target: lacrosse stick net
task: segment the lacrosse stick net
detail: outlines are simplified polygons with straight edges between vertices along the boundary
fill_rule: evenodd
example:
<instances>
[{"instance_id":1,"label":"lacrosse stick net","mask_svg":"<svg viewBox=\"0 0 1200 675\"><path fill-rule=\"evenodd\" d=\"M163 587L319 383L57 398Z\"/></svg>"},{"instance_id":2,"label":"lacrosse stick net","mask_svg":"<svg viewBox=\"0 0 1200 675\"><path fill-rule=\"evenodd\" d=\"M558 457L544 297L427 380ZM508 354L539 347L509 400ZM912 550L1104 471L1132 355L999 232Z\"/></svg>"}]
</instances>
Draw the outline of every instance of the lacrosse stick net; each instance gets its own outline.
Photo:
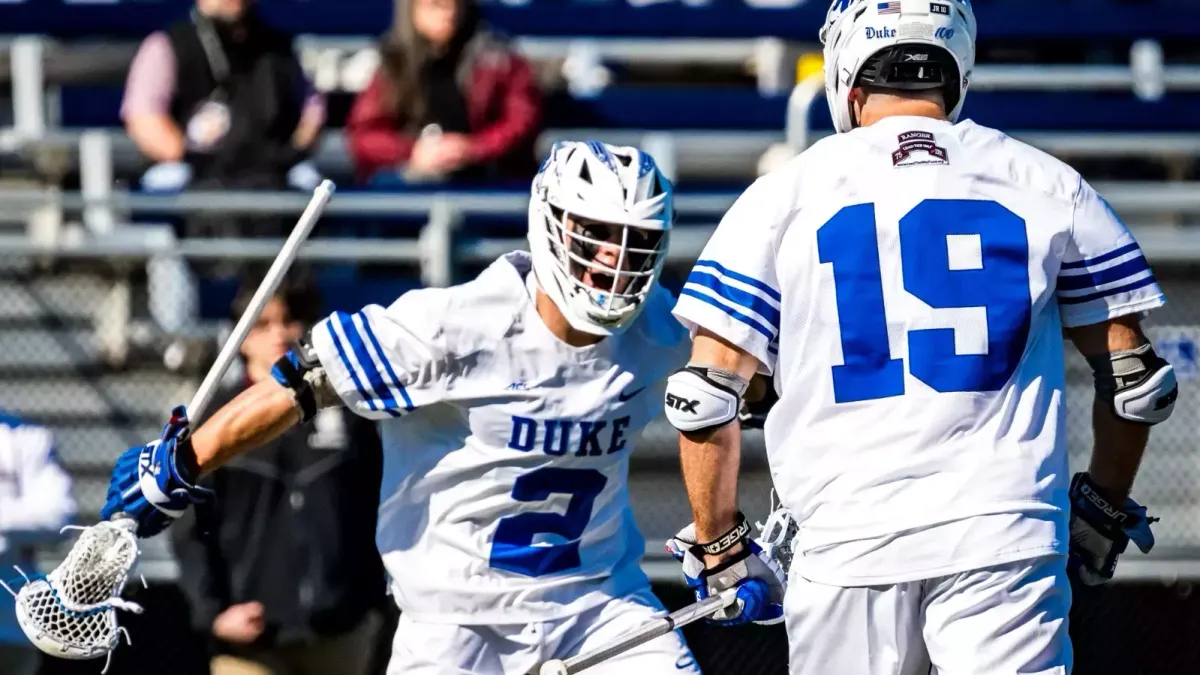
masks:
<instances>
[{"instance_id":1,"label":"lacrosse stick net","mask_svg":"<svg viewBox=\"0 0 1200 675\"><path fill-rule=\"evenodd\" d=\"M119 598L129 573L138 557L139 552L131 521L123 519L98 524L91 527L68 527L82 532L62 564L45 577L25 577L25 583L15 592L5 583L5 588L16 597L15 607L18 623L29 640L43 651L56 657L76 660L89 659L108 654L116 647L124 630L117 625L116 613L119 609L141 614L142 608L135 603Z\"/></svg>"}]
</instances>

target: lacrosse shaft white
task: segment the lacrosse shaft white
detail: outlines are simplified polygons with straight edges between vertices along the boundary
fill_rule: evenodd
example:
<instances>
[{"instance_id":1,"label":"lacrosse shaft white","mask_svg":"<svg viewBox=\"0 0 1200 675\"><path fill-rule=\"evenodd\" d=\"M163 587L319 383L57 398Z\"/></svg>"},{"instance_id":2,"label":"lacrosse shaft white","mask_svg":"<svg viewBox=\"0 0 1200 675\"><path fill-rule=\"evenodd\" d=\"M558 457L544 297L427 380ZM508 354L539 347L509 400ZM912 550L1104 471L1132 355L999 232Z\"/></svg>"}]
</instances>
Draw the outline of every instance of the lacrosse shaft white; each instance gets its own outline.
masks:
<instances>
[{"instance_id":1,"label":"lacrosse shaft white","mask_svg":"<svg viewBox=\"0 0 1200 675\"><path fill-rule=\"evenodd\" d=\"M565 660L566 672L573 675L657 638L670 633L678 628L708 617L734 602L736 598L736 589L729 589L719 595L710 597L681 609L594 650Z\"/></svg>"},{"instance_id":2,"label":"lacrosse shaft white","mask_svg":"<svg viewBox=\"0 0 1200 675\"><path fill-rule=\"evenodd\" d=\"M260 284L246 310L240 318L193 398L188 408L189 419L196 420L201 418L211 401L217 386L238 353L242 343L296 258L299 250L309 235L334 192L335 187L332 181L325 180L315 190L312 198Z\"/></svg>"}]
</instances>

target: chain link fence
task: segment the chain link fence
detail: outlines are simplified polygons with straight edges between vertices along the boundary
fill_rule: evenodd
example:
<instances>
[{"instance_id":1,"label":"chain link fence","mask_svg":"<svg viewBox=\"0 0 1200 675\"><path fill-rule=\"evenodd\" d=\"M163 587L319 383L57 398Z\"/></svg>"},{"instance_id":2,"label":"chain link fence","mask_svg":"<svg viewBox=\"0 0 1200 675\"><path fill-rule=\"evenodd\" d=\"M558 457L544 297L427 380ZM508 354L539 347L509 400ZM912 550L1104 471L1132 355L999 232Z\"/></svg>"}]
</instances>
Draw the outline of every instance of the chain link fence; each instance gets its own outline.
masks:
<instances>
[{"instance_id":1,"label":"chain link fence","mask_svg":"<svg viewBox=\"0 0 1200 675\"><path fill-rule=\"evenodd\" d=\"M188 341L159 333L149 308L153 297L170 298L175 290L147 277L145 259L105 259L52 262L0 253L0 409L53 429L61 459L73 477L82 521L94 519L102 503L110 466L121 450L156 437L171 405L189 400L218 344L237 282L232 273L199 279L198 290L201 319ZM1200 613L1187 582L1162 584L1156 567L1139 568L1141 561L1172 562L1171 574L1200 578L1200 457L1193 447L1192 432L1200 422L1200 399L1194 382L1200 374L1196 345L1200 338L1200 282L1188 266L1155 266L1170 303L1147 319L1147 331L1158 349L1176 368L1182 385L1175 416L1154 430L1134 495L1162 520L1156 527L1158 545L1153 556L1126 555L1120 569L1150 582L1077 591L1073 628L1081 673L1200 673L1200 655L1187 641L1176 642L1179 622L1200 623ZM657 555L657 591L672 608L688 603L686 591L678 586L678 569L662 562L662 542L691 518L678 469L676 435L663 422L649 429L633 457L629 489L652 563ZM718 631L702 625L685 630L706 673L786 673L786 640L782 627ZM417 272L408 264L362 267L332 261L306 265L325 293L325 311L390 300L416 282L394 280ZM1084 468L1091 450L1091 374L1082 358L1068 348L1068 435L1071 470ZM766 517L771 483L759 433L747 436L740 490L743 508L753 520ZM173 573L169 549L159 539L149 541L144 555L152 575L169 584L138 591L182 612L168 581ZM147 673L141 646L116 662L115 673ZM1117 610L1135 612L1144 628L1124 638L1112 625L1129 622ZM142 621L139 631L162 639L170 622ZM1135 660L1142 648L1123 644L1136 640L1172 651ZM98 672L99 668L55 663L44 672ZM361 294L363 275L374 275L379 299Z\"/></svg>"}]
</instances>

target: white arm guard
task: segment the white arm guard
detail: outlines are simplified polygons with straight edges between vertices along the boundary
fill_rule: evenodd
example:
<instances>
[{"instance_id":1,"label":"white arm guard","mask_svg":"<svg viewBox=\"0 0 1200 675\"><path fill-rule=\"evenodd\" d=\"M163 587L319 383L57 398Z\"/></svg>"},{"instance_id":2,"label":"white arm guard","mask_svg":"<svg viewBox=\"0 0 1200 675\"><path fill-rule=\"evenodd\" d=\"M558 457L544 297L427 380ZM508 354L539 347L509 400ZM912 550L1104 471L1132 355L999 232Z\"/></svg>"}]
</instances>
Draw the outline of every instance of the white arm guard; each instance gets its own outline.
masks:
<instances>
[{"instance_id":1,"label":"white arm guard","mask_svg":"<svg viewBox=\"0 0 1200 675\"><path fill-rule=\"evenodd\" d=\"M675 372L668 378L665 399L665 411L668 421L677 429L684 432L700 432L719 428L737 418L740 406L740 399L749 382L735 373L716 368L690 365Z\"/></svg>"},{"instance_id":2,"label":"white arm guard","mask_svg":"<svg viewBox=\"0 0 1200 675\"><path fill-rule=\"evenodd\" d=\"M1097 396L1111 403L1115 413L1120 418L1137 423L1151 425L1164 421L1171 415L1178 392L1175 374L1172 366L1154 352L1150 343L1133 350L1115 352L1104 357L1089 357L1088 360L1094 371Z\"/></svg>"}]
</instances>

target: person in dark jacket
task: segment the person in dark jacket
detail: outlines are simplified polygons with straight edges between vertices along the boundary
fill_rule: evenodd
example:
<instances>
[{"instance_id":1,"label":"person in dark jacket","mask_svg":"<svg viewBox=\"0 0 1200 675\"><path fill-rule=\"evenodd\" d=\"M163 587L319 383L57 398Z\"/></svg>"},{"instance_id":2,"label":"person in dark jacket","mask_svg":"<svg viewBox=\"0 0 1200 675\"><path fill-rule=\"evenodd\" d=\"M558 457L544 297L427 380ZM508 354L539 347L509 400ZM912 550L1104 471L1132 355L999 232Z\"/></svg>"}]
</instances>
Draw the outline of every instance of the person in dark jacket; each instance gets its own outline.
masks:
<instances>
[{"instance_id":1,"label":"person in dark jacket","mask_svg":"<svg viewBox=\"0 0 1200 675\"><path fill-rule=\"evenodd\" d=\"M253 0L198 0L189 16L146 38L130 66L121 113L126 129L144 155L156 165L143 177L143 187L152 190L177 190L187 186L250 188L314 188L320 179L307 157L325 120L324 100L313 92L292 50L292 37L266 25L255 9Z\"/></svg>"},{"instance_id":2,"label":"person in dark jacket","mask_svg":"<svg viewBox=\"0 0 1200 675\"><path fill-rule=\"evenodd\" d=\"M367 673L382 621L380 612L386 605L384 571L374 540L382 466L381 450L374 424L339 408L321 412L312 424L285 433L264 452L231 463L206 479L206 484L217 493L216 507L196 512L188 523L172 531L183 590L188 598L197 628L213 637L212 675L358 675ZM282 284L241 346L248 385L269 378L272 366L315 318L321 304L312 285L295 281ZM234 302L233 319L241 315L259 283L255 278L244 285ZM223 391L212 411L237 395L244 387Z\"/></svg>"},{"instance_id":3,"label":"person in dark jacket","mask_svg":"<svg viewBox=\"0 0 1200 675\"><path fill-rule=\"evenodd\" d=\"M482 25L476 0L397 0L393 27L383 38L380 47L381 66L370 85L356 100L346 124L348 148L361 178L367 179L381 172L398 172L407 180L451 179L473 181L500 179L528 179L536 170L534 147L541 125L542 98L531 65Z\"/></svg>"},{"instance_id":4,"label":"person in dark jacket","mask_svg":"<svg viewBox=\"0 0 1200 675\"><path fill-rule=\"evenodd\" d=\"M141 187L149 192L174 193L183 190L313 190L322 178L309 157L326 118L323 98L314 92L293 52L292 37L265 24L251 0L197 0L191 14L144 39L130 67L120 114L129 135L152 165L141 178ZM203 351L195 324L199 290L194 274L225 276L234 273L223 263L188 264L176 257L159 255L149 264L151 316L165 335L164 360L174 370L179 362L194 362ZM190 215L178 230L185 237L285 237L295 220L291 216L202 213Z\"/></svg>"}]
</instances>

